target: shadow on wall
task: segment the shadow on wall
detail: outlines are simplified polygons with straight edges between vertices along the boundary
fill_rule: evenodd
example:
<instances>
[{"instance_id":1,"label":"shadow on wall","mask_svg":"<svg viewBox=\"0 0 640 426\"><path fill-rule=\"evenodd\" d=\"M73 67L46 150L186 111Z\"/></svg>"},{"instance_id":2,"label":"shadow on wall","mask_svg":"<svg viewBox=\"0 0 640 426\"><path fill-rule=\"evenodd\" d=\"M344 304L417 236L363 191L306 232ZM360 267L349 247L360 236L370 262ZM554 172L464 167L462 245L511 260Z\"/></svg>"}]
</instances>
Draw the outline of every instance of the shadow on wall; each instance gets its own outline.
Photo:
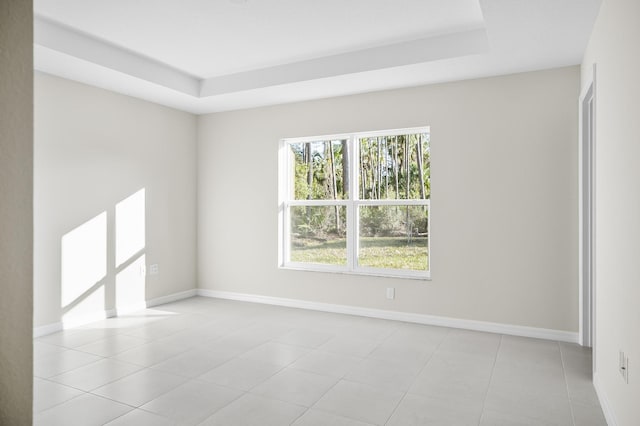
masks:
<instances>
[{"instance_id":1,"label":"shadow on wall","mask_svg":"<svg viewBox=\"0 0 640 426\"><path fill-rule=\"evenodd\" d=\"M146 195L144 187L115 205L115 243L112 249L114 253L109 252L107 211L103 212L66 234L61 238L61 303L63 323L70 324L84 322L88 319L97 319L95 315L103 315L107 309L106 290L106 282L110 268L109 259L114 259L115 285L115 306L117 310L139 309L146 299L146 258L144 253L146 244Z\"/></svg>"}]
</instances>

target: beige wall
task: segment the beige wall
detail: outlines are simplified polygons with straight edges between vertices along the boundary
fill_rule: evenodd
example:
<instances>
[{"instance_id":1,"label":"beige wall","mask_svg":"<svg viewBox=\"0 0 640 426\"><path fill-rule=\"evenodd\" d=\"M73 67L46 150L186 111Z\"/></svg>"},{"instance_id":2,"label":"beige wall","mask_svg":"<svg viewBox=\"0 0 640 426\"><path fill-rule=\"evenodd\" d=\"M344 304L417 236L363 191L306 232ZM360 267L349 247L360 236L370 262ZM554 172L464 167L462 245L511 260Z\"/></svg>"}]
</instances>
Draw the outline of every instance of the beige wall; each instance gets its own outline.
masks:
<instances>
[{"instance_id":1,"label":"beige wall","mask_svg":"<svg viewBox=\"0 0 640 426\"><path fill-rule=\"evenodd\" d=\"M593 63L597 63L596 82L596 267L596 333L595 339L596 379L600 393L609 404L618 425L638 425L640 421L640 288L638 284L638 268L640 256L640 192L639 188L640 176L640 81L638 77L640 70L640 3L636 0L604 0L583 63L583 83L587 85ZM617 369L620 349L629 356L629 384L625 384Z\"/></svg>"},{"instance_id":2,"label":"beige wall","mask_svg":"<svg viewBox=\"0 0 640 426\"><path fill-rule=\"evenodd\" d=\"M33 71L32 2L17 0L1 0L0 5L0 425L32 425L32 316L33 212L32 200L33 190Z\"/></svg>"},{"instance_id":3,"label":"beige wall","mask_svg":"<svg viewBox=\"0 0 640 426\"><path fill-rule=\"evenodd\" d=\"M116 300L130 290L143 286L143 298L147 300L195 288L196 177L195 170L196 119L193 115L45 74L36 73L35 85L35 326L41 326L68 320L77 321L116 307ZM116 223L115 214L116 204L142 189L146 190L142 216L146 221L146 234L142 247L121 266L116 267L115 248ZM61 287L74 279L60 277L63 261L62 242L65 235L75 235L87 247L80 254L72 253L79 268L86 267L90 270L70 271L79 274L74 285L83 280L88 290L82 294L71 293L73 301L64 300ZM99 235L85 234L81 225L106 212L106 221L97 227ZM159 264L159 274L143 276L139 268L143 264ZM103 251L99 265L94 265L96 244ZM119 299L132 304L139 302L139 294ZM106 274L102 279L98 266L106 268ZM134 220L141 209L133 209ZM95 278L101 278L97 285L93 286Z\"/></svg>"},{"instance_id":4,"label":"beige wall","mask_svg":"<svg viewBox=\"0 0 640 426\"><path fill-rule=\"evenodd\" d=\"M577 331L577 97L579 93L579 66L561 69L367 94L202 116L198 120L198 279L200 288L289 298L570 331ZM432 281L426 281L282 270L277 269L278 230L277 225L277 151L280 138L419 126L430 125L432 134ZM385 299L385 287L396 287L396 300Z\"/></svg>"}]
</instances>

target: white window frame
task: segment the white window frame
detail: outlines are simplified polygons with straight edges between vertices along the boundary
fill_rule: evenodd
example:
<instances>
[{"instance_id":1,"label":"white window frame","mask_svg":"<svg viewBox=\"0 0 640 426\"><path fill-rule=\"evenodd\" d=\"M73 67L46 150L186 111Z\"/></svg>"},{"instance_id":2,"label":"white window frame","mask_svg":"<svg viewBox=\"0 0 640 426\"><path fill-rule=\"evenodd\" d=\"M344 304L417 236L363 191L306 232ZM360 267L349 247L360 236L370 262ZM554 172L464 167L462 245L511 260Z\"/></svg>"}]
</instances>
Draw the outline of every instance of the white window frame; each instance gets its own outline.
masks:
<instances>
[{"instance_id":1,"label":"white window frame","mask_svg":"<svg viewBox=\"0 0 640 426\"><path fill-rule=\"evenodd\" d=\"M427 280L431 279L431 210L430 199L359 200L359 167L356 159L360 157L358 140L365 137L394 136L421 133L430 133L430 126L389 130L327 135L308 137L285 138L280 141L279 152L279 228L278 268L322 272L329 272ZM425 271L364 267L358 265L359 241L358 235L359 225L359 209L362 206L427 206L429 214L427 237L427 255L429 268ZM288 146L293 143L344 140L348 141L349 155L351 163L349 168L350 174L349 200L290 200L289 195L293 193L290 172L292 166ZM346 234L347 262L345 266L305 262L290 262L291 235L289 210L295 206L344 206L347 210Z\"/></svg>"}]
</instances>

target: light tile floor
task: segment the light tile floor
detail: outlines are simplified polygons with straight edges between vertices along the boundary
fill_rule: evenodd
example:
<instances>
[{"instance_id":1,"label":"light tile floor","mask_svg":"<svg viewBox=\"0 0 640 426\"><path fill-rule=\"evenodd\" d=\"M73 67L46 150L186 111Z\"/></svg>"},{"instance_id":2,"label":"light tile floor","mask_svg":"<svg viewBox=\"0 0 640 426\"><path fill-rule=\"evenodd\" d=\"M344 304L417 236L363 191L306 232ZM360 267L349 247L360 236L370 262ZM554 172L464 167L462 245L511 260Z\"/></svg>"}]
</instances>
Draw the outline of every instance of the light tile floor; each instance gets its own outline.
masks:
<instances>
[{"instance_id":1,"label":"light tile floor","mask_svg":"<svg viewBox=\"0 0 640 426\"><path fill-rule=\"evenodd\" d=\"M562 425L585 426L606 424L591 382L591 351L572 344L263 305L197 297L35 339L34 346L34 404L36 426L147 425L262 425L343 425L347 426L386 425Z\"/></svg>"}]
</instances>

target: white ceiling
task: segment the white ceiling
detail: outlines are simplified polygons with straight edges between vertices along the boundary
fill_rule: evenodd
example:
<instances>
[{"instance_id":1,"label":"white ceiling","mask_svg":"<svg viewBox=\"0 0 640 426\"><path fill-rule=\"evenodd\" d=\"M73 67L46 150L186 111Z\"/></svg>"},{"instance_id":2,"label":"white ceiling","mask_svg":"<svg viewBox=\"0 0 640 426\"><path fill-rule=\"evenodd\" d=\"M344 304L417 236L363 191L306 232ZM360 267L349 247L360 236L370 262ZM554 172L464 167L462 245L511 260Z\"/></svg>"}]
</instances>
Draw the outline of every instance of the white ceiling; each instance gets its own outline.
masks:
<instances>
[{"instance_id":1,"label":"white ceiling","mask_svg":"<svg viewBox=\"0 0 640 426\"><path fill-rule=\"evenodd\" d=\"M213 112L448 81L580 64L601 0L180 0L35 0L35 67L39 70L195 113Z\"/></svg>"}]
</instances>

